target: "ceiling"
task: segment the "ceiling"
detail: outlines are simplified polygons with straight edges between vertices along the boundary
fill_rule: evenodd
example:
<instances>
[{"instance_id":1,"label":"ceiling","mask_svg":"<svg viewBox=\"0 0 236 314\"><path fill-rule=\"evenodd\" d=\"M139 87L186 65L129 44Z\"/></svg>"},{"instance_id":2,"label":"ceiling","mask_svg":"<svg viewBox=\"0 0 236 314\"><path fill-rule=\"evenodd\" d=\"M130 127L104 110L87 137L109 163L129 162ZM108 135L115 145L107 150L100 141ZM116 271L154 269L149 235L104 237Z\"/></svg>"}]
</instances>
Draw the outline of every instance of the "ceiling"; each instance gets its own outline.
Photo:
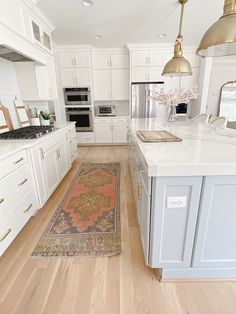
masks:
<instances>
[{"instance_id":1,"label":"ceiling","mask_svg":"<svg viewBox=\"0 0 236 314\"><path fill-rule=\"evenodd\" d=\"M79 44L92 45L100 47L116 47L123 46L127 43L141 43L174 42L176 35L177 37L180 11L180 5L177 0L95 0L94 6L88 8L81 5L81 0L39 0L38 4L41 9L49 18L56 28L53 34L53 40L58 44ZM185 44L193 45L197 45L207 28L222 15L223 6L224 0L189 0L185 7L185 13L183 29ZM163 33L169 34L165 39L158 36ZM102 35L101 39L95 39L95 35Z\"/></svg>"}]
</instances>

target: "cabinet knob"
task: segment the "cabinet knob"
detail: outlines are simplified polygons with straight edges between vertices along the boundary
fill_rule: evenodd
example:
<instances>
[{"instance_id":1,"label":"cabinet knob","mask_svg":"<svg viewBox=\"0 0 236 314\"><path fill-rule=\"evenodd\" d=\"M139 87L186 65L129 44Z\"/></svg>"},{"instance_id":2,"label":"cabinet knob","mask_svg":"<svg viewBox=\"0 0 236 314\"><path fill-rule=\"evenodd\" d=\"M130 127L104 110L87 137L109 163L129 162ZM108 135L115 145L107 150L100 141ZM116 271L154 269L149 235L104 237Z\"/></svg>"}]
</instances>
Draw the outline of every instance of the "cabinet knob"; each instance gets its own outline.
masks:
<instances>
[{"instance_id":1,"label":"cabinet knob","mask_svg":"<svg viewBox=\"0 0 236 314\"><path fill-rule=\"evenodd\" d=\"M25 213L26 213L32 208L33 204L30 204L28 208L27 209L22 212Z\"/></svg>"},{"instance_id":2,"label":"cabinet knob","mask_svg":"<svg viewBox=\"0 0 236 314\"><path fill-rule=\"evenodd\" d=\"M18 184L19 187L24 185L28 180L26 177L23 181Z\"/></svg>"},{"instance_id":3,"label":"cabinet knob","mask_svg":"<svg viewBox=\"0 0 236 314\"><path fill-rule=\"evenodd\" d=\"M3 203L5 199L4 198L0 198L0 204Z\"/></svg>"},{"instance_id":4,"label":"cabinet knob","mask_svg":"<svg viewBox=\"0 0 236 314\"><path fill-rule=\"evenodd\" d=\"M139 181L137 185L138 195L138 200L140 200L141 202L142 198L142 183L140 182Z\"/></svg>"}]
</instances>

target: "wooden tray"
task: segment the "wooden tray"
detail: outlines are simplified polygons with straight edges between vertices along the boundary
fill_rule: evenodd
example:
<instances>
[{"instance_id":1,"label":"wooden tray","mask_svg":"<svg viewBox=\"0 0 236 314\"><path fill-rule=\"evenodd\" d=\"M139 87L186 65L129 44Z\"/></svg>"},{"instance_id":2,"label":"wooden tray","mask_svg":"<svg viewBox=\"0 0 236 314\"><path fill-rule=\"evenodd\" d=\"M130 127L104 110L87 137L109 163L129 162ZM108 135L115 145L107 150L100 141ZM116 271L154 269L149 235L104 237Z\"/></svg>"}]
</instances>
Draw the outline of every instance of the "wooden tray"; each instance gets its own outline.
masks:
<instances>
[{"instance_id":1,"label":"wooden tray","mask_svg":"<svg viewBox=\"0 0 236 314\"><path fill-rule=\"evenodd\" d=\"M165 130L161 130L159 131L137 131L137 134L140 139L144 142L180 142L183 140Z\"/></svg>"}]
</instances>

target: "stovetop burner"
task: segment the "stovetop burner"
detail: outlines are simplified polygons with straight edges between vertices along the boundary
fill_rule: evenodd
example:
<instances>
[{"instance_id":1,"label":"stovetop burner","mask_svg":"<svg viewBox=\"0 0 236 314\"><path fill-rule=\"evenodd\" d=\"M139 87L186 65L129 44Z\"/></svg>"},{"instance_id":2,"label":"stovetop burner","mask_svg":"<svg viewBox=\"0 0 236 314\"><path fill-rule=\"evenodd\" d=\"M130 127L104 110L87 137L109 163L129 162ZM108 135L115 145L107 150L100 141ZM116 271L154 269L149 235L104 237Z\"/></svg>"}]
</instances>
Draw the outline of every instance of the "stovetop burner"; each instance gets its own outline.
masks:
<instances>
[{"instance_id":1,"label":"stovetop burner","mask_svg":"<svg viewBox=\"0 0 236 314\"><path fill-rule=\"evenodd\" d=\"M13 139L33 139L38 138L51 132L55 129L54 128L53 126L28 126L26 127L25 127L10 131L6 132L0 134L0 139L8 139L6 140Z\"/></svg>"}]
</instances>

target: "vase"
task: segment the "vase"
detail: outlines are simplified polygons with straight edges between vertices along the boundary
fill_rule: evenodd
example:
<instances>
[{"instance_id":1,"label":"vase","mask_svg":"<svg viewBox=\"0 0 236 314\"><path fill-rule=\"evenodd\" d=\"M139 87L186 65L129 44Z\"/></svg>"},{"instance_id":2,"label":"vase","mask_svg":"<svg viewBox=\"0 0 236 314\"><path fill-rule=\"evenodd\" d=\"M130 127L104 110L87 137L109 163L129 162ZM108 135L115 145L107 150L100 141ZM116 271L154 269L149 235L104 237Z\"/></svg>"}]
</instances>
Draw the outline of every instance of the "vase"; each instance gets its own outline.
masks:
<instances>
[{"instance_id":1,"label":"vase","mask_svg":"<svg viewBox=\"0 0 236 314\"><path fill-rule=\"evenodd\" d=\"M172 122L176 121L176 107L175 105L171 105L169 108L168 117L168 122Z\"/></svg>"},{"instance_id":2,"label":"vase","mask_svg":"<svg viewBox=\"0 0 236 314\"><path fill-rule=\"evenodd\" d=\"M50 126L50 120L41 119L41 125L44 126Z\"/></svg>"}]
</instances>

